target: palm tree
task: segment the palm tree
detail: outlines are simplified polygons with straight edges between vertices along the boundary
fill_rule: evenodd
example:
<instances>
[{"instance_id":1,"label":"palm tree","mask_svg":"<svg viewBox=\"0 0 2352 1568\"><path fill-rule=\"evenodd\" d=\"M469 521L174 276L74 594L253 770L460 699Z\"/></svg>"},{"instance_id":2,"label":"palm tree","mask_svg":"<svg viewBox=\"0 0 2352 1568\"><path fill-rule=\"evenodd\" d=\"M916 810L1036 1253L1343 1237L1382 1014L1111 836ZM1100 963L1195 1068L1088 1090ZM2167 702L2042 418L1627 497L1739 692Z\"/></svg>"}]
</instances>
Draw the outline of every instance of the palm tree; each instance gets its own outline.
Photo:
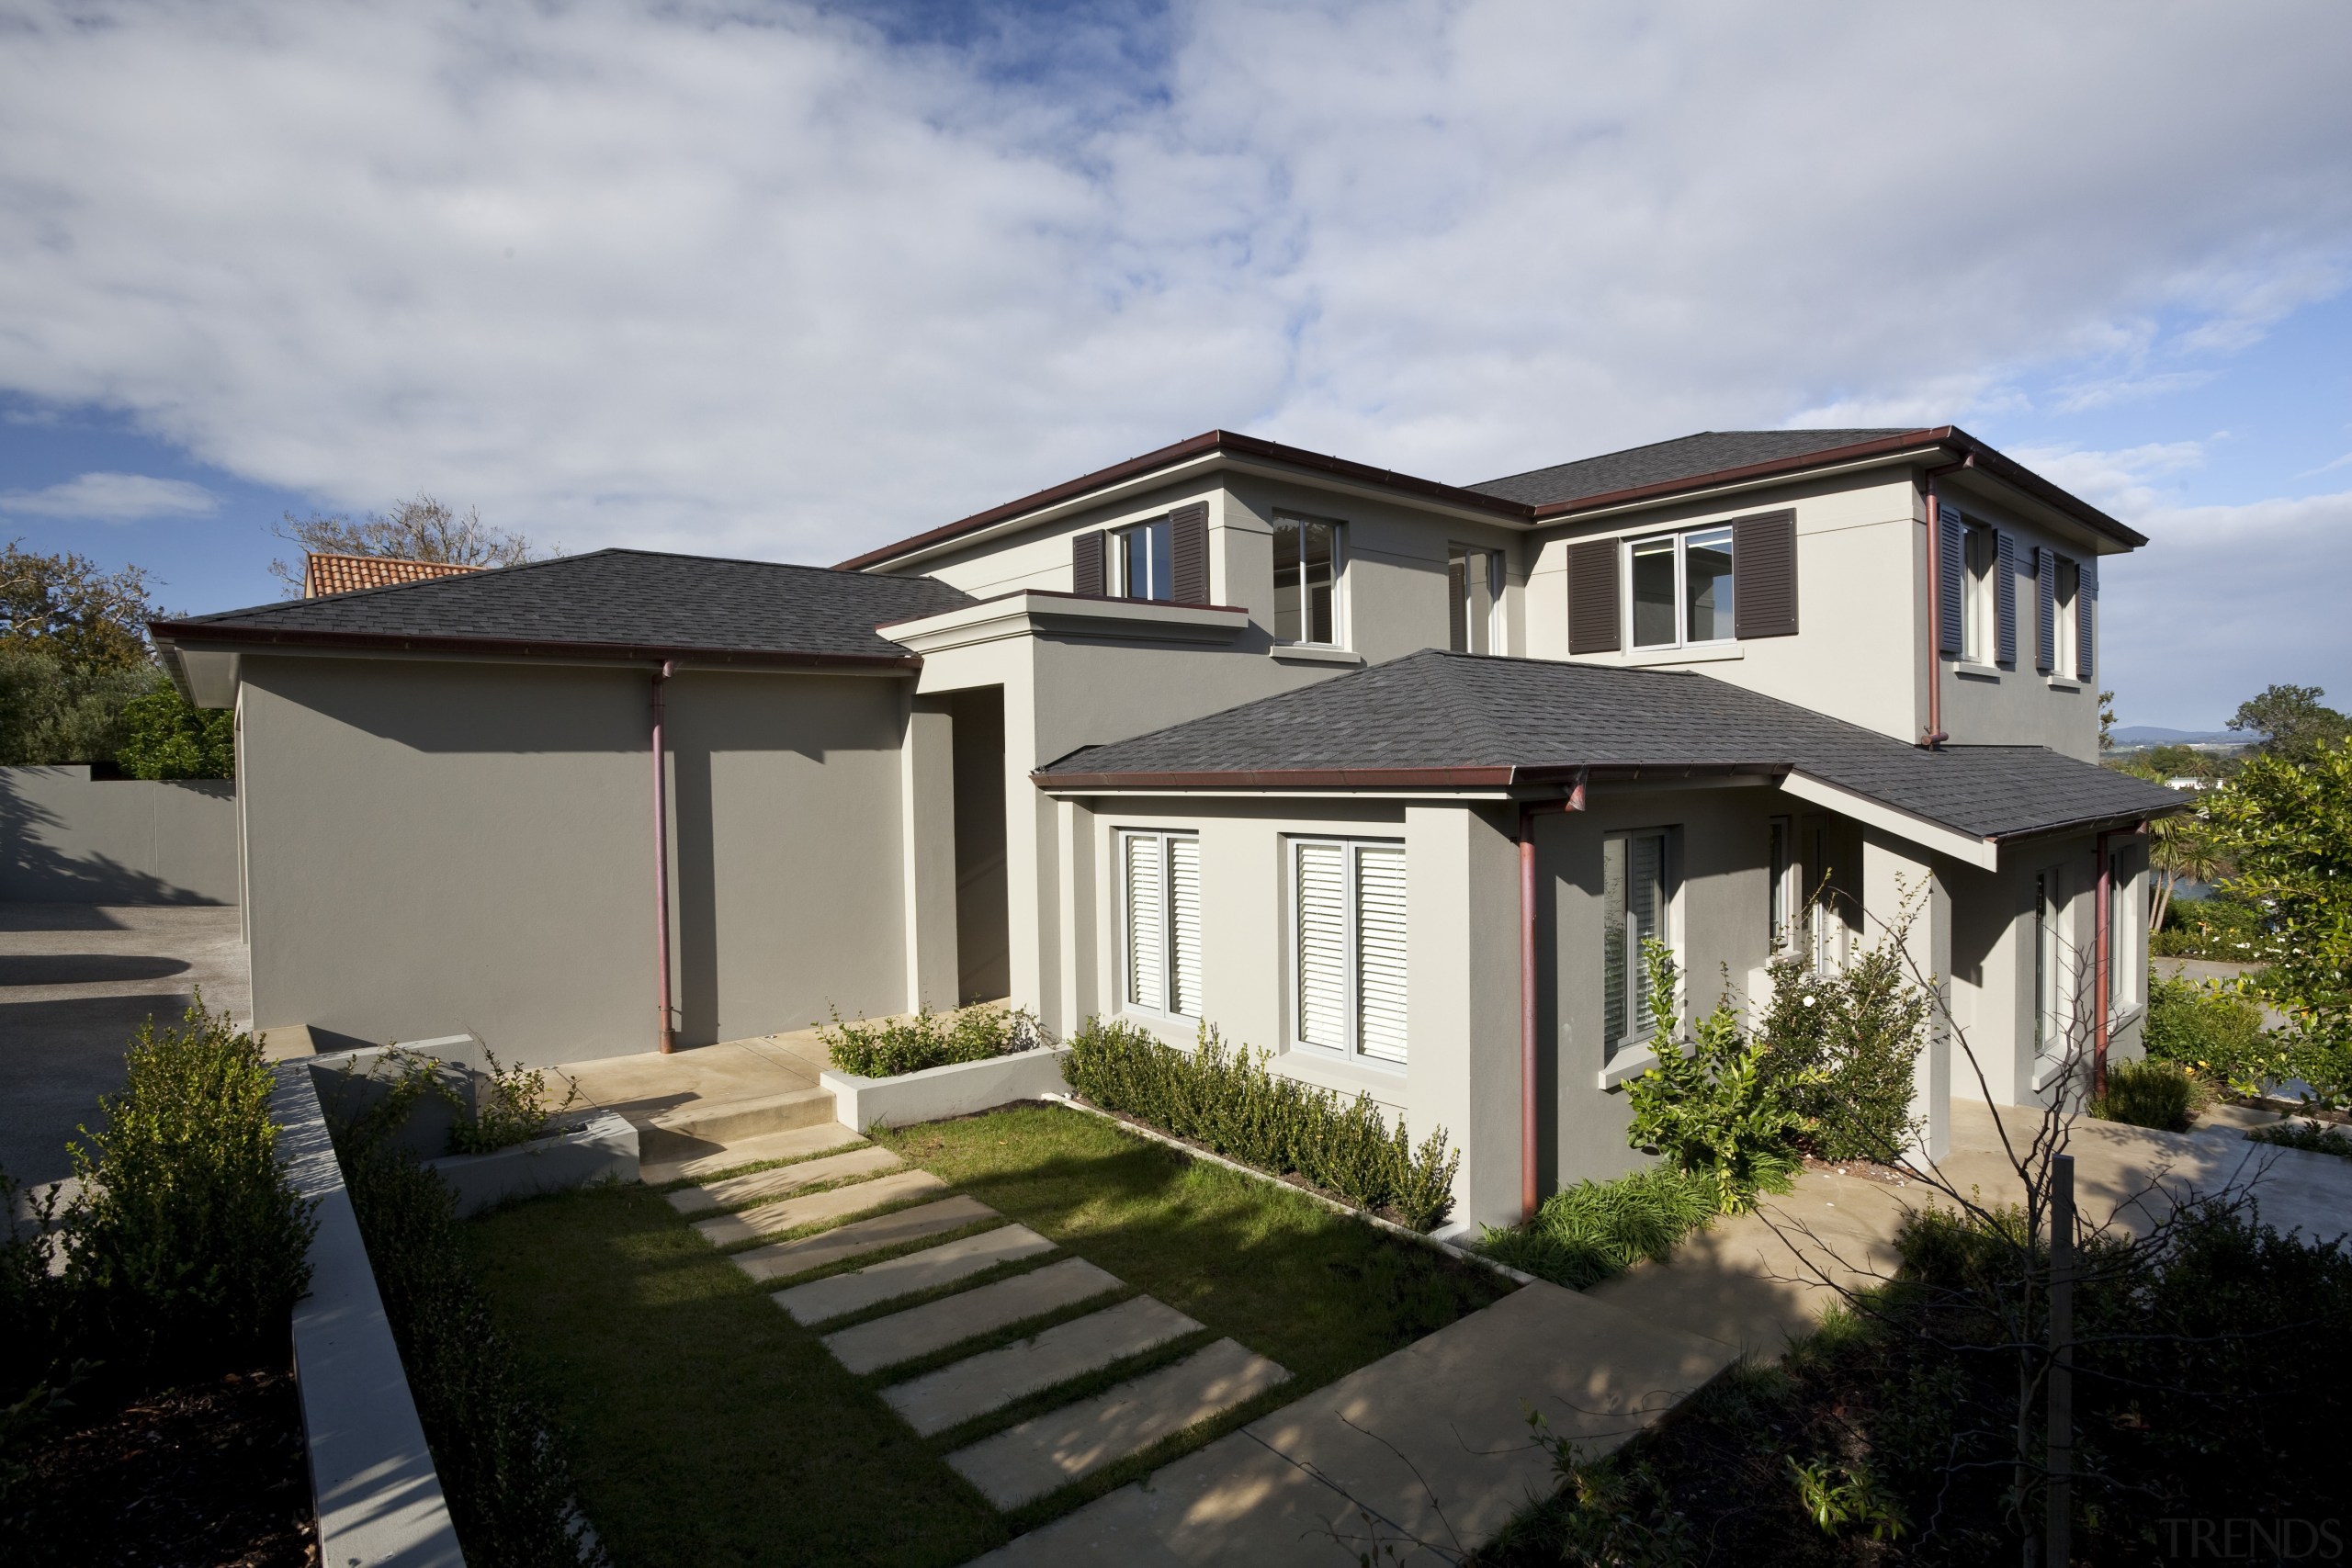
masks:
<instances>
[{"instance_id":1,"label":"palm tree","mask_svg":"<svg viewBox=\"0 0 2352 1568\"><path fill-rule=\"evenodd\" d=\"M2154 822L2150 861L2152 875L2152 906L2149 931L2161 931L2177 884L2186 881L2211 883L2223 874L2228 866L2216 835L2201 811L2196 814L2162 818Z\"/></svg>"}]
</instances>

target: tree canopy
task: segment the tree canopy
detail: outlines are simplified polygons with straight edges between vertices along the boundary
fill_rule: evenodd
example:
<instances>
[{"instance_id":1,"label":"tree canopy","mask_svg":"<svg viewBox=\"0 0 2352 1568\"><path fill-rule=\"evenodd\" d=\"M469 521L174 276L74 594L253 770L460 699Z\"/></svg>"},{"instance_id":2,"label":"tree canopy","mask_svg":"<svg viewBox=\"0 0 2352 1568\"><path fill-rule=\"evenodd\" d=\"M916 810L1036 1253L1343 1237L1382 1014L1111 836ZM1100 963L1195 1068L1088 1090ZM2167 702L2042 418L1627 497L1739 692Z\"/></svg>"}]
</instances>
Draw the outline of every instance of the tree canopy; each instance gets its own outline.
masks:
<instances>
[{"instance_id":1,"label":"tree canopy","mask_svg":"<svg viewBox=\"0 0 2352 1568\"><path fill-rule=\"evenodd\" d=\"M370 513L356 519L343 514L317 513L303 518L288 512L273 533L307 552L379 557L480 567L514 566L539 557L526 536L493 527L481 522L478 508L469 507L462 513L429 494L422 493L382 513ZM303 564L273 559L270 570L292 595L303 592Z\"/></svg>"},{"instance_id":2,"label":"tree canopy","mask_svg":"<svg viewBox=\"0 0 2352 1568\"><path fill-rule=\"evenodd\" d=\"M2311 761L2323 742L2343 743L2352 736L2352 717L2322 704L2324 690L2316 686L2274 684L2242 704L2227 726L2233 730L2256 732L2264 738L2256 744L2259 753L2297 761Z\"/></svg>"}]
</instances>

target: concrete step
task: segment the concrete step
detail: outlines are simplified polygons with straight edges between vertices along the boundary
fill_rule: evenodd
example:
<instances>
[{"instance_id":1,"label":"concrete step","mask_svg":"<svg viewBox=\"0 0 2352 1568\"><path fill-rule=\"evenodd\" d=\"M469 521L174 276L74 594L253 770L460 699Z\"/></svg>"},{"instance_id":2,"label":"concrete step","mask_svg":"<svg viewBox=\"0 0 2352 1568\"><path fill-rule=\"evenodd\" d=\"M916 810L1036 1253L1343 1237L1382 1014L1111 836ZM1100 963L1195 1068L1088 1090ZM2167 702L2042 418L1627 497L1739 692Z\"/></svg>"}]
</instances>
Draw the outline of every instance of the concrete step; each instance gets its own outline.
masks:
<instances>
[{"instance_id":1,"label":"concrete step","mask_svg":"<svg viewBox=\"0 0 2352 1568\"><path fill-rule=\"evenodd\" d=\"M682 1189L667 1195L669 1203L681 1214L695 1215L723 1208L741 1207L774 1201L817 1184L870 1176L899 1168L903 1162L890 1150L870 1145L788 1165Z\"/></svg>"},{"instance_id":2,"label":"concrete step","mask_svg":"<svg viewBox=\"0 0 2352 1568\"><path fill-rule=\"evenodd\" d=\"M639 1130L640 1160L684 1161L716 1153L723 1146L759 1135L832 1122L835 1117L835 1098L829 1089L806 1088L729 1101L694 1100L667 1111L628 1118Z\"/></svg>"},{"instance_id":3,"label":"concrete step","mask_svg":"<svg viewBox=\"0 0 2352 1568\"><path fill-rule=\"evenodd\" d=\"M1051 1386L1198 1330L1201 1325L1150 1297L1137 1297L1080 1318L1055 1325L1025 1340L967 1359L884 1391L884 1397L920 1435L928 1436Z\"/></svg>"},{"instance_id":4,"label":"concrete step","mask_svg":"<svg viewBox=\"0 0 2352 1568\"><path fill-rule=\"evenodd\" d=\"M1230 1339L1220 1339L1183 1359L1084 1400L1032 1418L949 1455L947 1461L1001 1511L1019 1507L1289 1380L1288 1371Z\"/></svg>"},{"instance_id":5,"label":"concrete step","mask_svg":"<svg viewBox=\"0 0 2352 1568\"><path fill-rule=\"evenodd\" d=\"M830 1150L865 1145L863 1135L834 1122L756 1135L718 1145L707 1153L685 1159L640 1160L640 1178L647 1184L660 1185L682 1179L697 1179L747 1165L779 1159L801 1160ZM640 1150L643 1145L643 1132L640 1126Z\"/></svg>"},{"instance_id":6,"label":"concrete step","mask_svg":"<svg viewBox=\"0 0 2352 1568\"><path fill-rule=\"evenodd\" d=\"M802 1325L822 1322L964 1279L1001 1264L1052 1251L1055 1244L1017 1223L775 1293L772 1299Z\"/></svg>"},{"instance_id":7,"label":"concrete step","mask_svg":"<svg viewBox=\"0 0 2352 1568\"><path fill-rule=\"evenodd\" d=\"M1075 1258L828 1335L822 1342L850 1372L862 1374L941 1350L964 1340L1098 1296L1119 1287L1119 1280L1092 1264Z\"/></svg>"},{"instance_id":8,"label":"concrete step","mask_svg":"<svg viewBox=\"0 0 2352 1568\"><path fill-rule=\"evenodd\" d=\"M694 1229L715 1246L727 1247L820 1223L865 1213L896 1201L945 1192L946 1184L929 1172L914 1168L823 1191L767 1203L738 1213L721 1213L694 1223Z\"/></svg>"},{"instance_id":9,"label":"concrete step","mask_svg":"<svg viewBox=\"0 0 2352 1568\"><path fill-rule=\"evenodd\" d=\"M818 1235L732 1254L729 1259L755 1280L770 1280L788 1278L843 1260L995 1217L998 1213L978 1200L961 1194L942 1201L859 1221Z\"/></svg>"}]
</instances>

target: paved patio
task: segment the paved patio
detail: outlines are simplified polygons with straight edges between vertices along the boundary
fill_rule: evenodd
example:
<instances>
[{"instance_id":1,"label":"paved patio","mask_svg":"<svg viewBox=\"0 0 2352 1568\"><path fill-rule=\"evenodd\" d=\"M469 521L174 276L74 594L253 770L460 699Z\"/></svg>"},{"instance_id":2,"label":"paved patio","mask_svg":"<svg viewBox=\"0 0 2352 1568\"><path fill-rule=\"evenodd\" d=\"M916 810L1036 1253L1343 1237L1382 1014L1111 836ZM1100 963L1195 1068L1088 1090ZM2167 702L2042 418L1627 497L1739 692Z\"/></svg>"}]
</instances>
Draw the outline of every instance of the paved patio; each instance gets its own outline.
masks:
<instances>
[{"instance_id":1,"label":"paved patio","mask_svg":"<svg viewBox=\"0 0 2352 1568\"><path fill-rule=\"evenodd\" d=\"M71 1172L63 1145L82 1122L97 1127L96 1097L121 1088L123 1049L145 1018L176 1021L199 987L209 1007L227 1010L240 1027L251 1026L249 975L238 909L232 907L0 903L0 1167L27 1185L59 1179Z\"/></svg>"}]
</instances>

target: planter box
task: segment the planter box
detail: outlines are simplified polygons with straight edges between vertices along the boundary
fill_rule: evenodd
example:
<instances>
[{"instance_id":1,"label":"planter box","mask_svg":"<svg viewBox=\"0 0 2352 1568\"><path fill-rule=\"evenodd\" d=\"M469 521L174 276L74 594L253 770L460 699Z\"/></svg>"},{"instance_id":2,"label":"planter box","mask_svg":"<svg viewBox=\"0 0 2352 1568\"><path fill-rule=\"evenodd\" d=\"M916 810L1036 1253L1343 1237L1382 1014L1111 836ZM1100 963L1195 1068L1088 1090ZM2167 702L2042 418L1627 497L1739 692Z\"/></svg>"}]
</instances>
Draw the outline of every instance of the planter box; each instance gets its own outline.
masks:
<instances>
[{"instance_id":1,"label":"planter box","mask_svg":"<svg viewBox=\"0 0 2352 1568\"><path fill-rule=\"evenodd\" d=\"M616 1111L597 1111L573 1130L488 1154L444 1156L424 1162L457 1191L460 1216L469 1216L513 1198L579 1188L600 1180L636 1181L639 1174L637 1128Z\"/></svg>"},{"instance_id":2,"label":"planter box","mask_svg":"<svg viewBox=\"0 0 2352 1568\"><path fill-rule=\"evenodd\" d=\"M834 1093L837 1122L860 1132L876 1123L898 1126L975 1112L1006 1103L1069 1092L1061 1071L1068 1047L1042 1046L1031 1050L980 1061L952 1064L888 1078L874 1078L831 1070L820 1074L820 1085Z\"/></svg>"}]
</instances>

